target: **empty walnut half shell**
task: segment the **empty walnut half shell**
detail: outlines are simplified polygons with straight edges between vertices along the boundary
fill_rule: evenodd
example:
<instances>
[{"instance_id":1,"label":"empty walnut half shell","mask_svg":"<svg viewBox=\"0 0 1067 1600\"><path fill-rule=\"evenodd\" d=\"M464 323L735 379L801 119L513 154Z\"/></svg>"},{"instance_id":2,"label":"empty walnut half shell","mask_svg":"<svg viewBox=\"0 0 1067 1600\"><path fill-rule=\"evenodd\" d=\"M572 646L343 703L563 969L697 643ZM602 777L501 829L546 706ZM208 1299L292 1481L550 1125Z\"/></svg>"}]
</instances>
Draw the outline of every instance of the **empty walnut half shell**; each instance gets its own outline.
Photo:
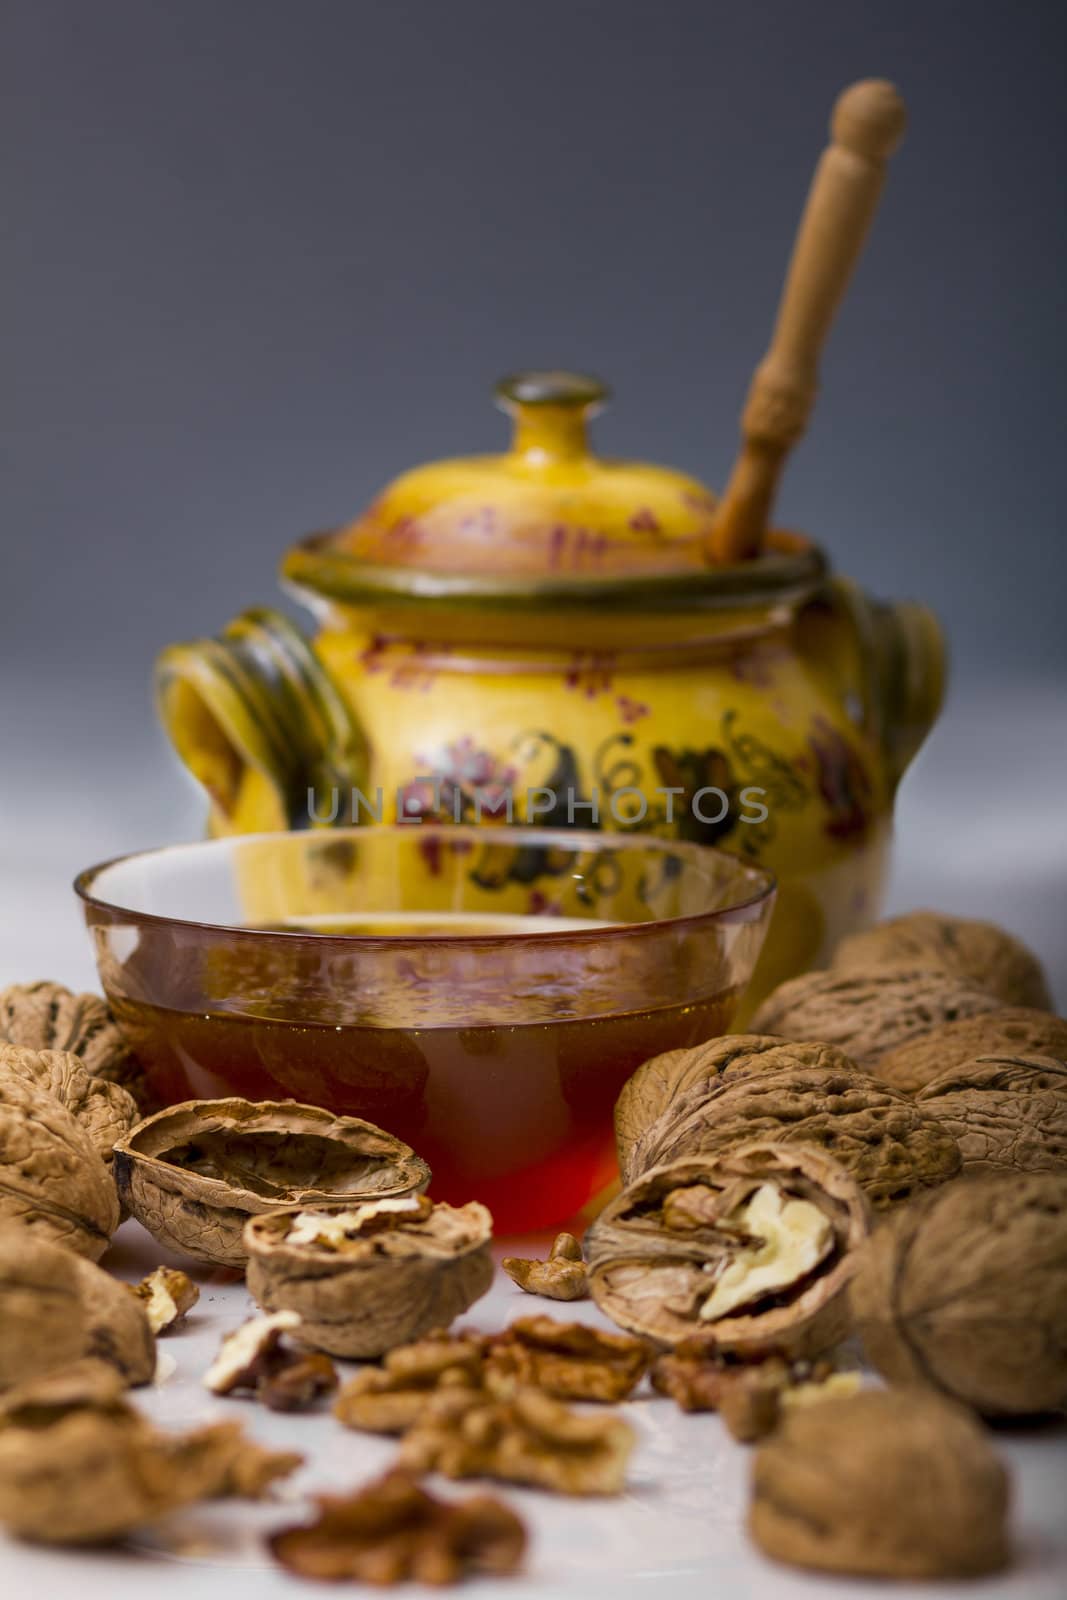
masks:
<instances>
[{"instance_id":1,"label":"empty walnut half shell","mask_svg":"<svg viewBox=\"0 0 1067 1600\"><path fill-rule=\"evenodd\" d=\"M846 1288L857 1250L868 1233L868 1210L861 1192L845 1170L822 1151L804 1146L755 1144L715 1156L694 1156L651 1170L610 1203L586 1234L591 1294L599 1307L621 1327L672 1346L703 1328L711 1332L722 1351L774 1350L795 1357L815 1355L838 1342L848 1330Z\"/></svg>"},{"instance_id":2,"label":"empty walnut half shell","mask_svg":"<svg viewBox=\"0 0 1067 1600\"><path fill-rule=\"evenodd\" d=\"M426 1164L403 1142L366 1121L291 1102L253 1102L233 1098L181 1103L144 1120L116 1145L114 1167L120 1196L131 1214L163 1245L198 1260L241 1268L247 1259L241 1233L248 1218L291 1205L316 1206L419 1194L431 1177Z\"/></svg>"},{"instance_id":3,"label":"empty walnut half shell","mask_svg":"<svg viewBox=\"0 0 1067 1600\"><path fill-rule=\"evenodd\" d=\"M413 1196L367 1202L342 1209L290 1210L252 1219L245 1229L248 1288L264 1311L294 1311L301 1317L301 1342L334 1356L369 1359L449 1323L489 1289L493 1273L491 1254L492 1218L477 1201L458 1208Z\"/></svg>"}]
</instances>

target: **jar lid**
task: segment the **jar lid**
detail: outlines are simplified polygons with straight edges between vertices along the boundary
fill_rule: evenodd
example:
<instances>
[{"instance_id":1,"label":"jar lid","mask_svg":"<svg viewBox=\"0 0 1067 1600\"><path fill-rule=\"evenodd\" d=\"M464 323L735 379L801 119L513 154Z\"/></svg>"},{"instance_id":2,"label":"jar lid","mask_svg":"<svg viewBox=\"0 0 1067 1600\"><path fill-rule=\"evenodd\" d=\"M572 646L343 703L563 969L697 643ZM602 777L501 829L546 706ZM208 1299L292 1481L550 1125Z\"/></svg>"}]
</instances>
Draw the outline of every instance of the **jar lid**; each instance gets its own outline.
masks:
<instances>
[{"instance_id":1,"label":"jar lid","mask_svg":"<svg viewBox=\"0 0 1067 1600\"><path fill-rule=\"evenodd\" d=\"M813 589L825 571L821 553L799 536L772 531L761 557L730 567L708 565L705 549L717 500L698 479L668 467L596 457L588 441L588 423L607 402L609 391L597 378L563 371L529 371L502 378L495 390L498 405L514 419L511 446L507 453L437 460L404 472L385 488L360 517L339 529L313 535L291 548L282 566L283 579L300 595L353 604L418 604L453 610L470 602L513 612L551 604L562 609L687 610L792 599Z\"/></svg>"},{"instance_id":2,"label":"jar lid","mask_svg":"<svg viewBox=\"0 0 1067 1600\"><path fill-rule=\"evenodd\" d=\"M496 384L496 401L514 420L511 448L505 453L443 460L418 466L394 480L359 518L333 536L333 549L360 562L476 577L499 575L582 579L695 570L705 565L702 547L716 503L710 491L696 479L665 467L597 458L589 446L588 423L608 399L608 389L595 378L562 371L537 371L511 375Z\"/></svg>"}]
</instances>

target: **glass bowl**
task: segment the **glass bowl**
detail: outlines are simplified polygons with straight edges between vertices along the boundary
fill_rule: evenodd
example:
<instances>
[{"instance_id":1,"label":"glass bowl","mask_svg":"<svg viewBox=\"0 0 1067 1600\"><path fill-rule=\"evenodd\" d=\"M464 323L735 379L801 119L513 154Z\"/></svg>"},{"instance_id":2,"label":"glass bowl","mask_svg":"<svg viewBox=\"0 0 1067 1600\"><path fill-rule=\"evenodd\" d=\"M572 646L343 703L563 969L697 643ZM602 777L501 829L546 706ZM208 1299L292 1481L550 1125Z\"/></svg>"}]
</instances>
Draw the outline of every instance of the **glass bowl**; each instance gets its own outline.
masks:
<instances>
[{"instance_id":1,"label":"glass bowl","mask_svg":"<svg viewBox=\"0 0 1067 1600\"><path fill-rule=\"evenodd\" d=\"M250 1099L291 1099L366 1118L408 1141L431 1164L435 1199L484 1201L502 1232L531 1231L574 1219L615 1177L612 1106L626 1076L652 1055L725 1032L753 969L773 907L771 875L708 847L645 836L505 826L457 827L420 824L254 835L169 847L125 857L87 870L76 880L105 992L161 1103L237 1094Z\"/></svg>"}]
</instances>

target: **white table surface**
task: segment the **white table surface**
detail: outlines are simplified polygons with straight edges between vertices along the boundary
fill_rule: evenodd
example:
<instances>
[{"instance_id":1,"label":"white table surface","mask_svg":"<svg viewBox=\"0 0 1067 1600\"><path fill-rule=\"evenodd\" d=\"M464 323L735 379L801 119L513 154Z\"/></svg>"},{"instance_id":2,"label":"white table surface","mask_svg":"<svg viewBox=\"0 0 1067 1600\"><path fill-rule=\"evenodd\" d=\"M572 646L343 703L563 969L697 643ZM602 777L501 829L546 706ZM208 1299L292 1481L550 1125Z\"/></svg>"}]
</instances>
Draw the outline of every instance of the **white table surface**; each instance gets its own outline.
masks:
<instances>
[{"instance_id":1,"label":"white table surface","mask_svg":"<svg viewBox=\"0 0 1067 1600\"><path fill-rule=\"evenodd\" d=\"M858 1600L885 1592L884 1585L800 1574L767 1562L747 1541L743 1529L751 1449L733 1442L715 1415L685 1416L672 1402L644 1390L623 1408L639 1434L626 1492L619 1498L583 1501L491 1484L524 1516L532 1536L526 1575L521 1579L473 1579L470 1591L486 1600L583 1600L587 1597L694 1600ZM384 1469L394 1453L394 1442L344 1429L326 1410L297 1416L275 1415L251 1400L213 1397L199 1382L222 1337L255 1310L243 1284L219 1281L233 1275L192 1268L203 1294L184 1331L160 1341L160 1349L175 1357L178 1371L157 1387L136 1392L138 1403L161 1424L179 1427L238 1417L261 1443L306 1453L306 1465L271 1505L228 1502L176 1514L120 1551L74 1554L8 1543L0 1546L0 1576L5 1594L111 1600L178 1600L195 1593L205 1600L287 1600L331 1593L329 1587L299 1581L275 1568L263 1546L264 1532L302 1519L305 1493L356 1486ZM909 1584L905 1592L915 1600L949 1600L964 1593L995 1600L1062 1600L1067 1578L1067 1531L1063 1515L1067 1450L1062 1429L1028 1435L1002 1434L996 1444L1015 1472L1017 1564L1010 1573L975 1584ZM610 1328L591 1303L554 1307L524 1295L499 1271L491 1291L459 1324L495 1330L519 1315L544 1310ZM166 1257L135 1222L124 1225L105 1265L131 1279ZM440 1483L441 1494L462 1496L484 1485ZM409 1584L400 1594L427 1595L440 1592Z\"/></svg>"},{"instance_id":2,"label":"white table surface","mask_svg":"<svg viewBox=\"0 0 1067 1600\"><path fill-rule=\"evenodd\" d=\"M1060 686L969 697L949 715L902 791L892 908L925 904L998 919L1030 940L1045 961L1062 1008L1067 990L1067 826L1067 706ZM715 1416L685 1417L670 1402L645 1397L626 1407L640 1435L626 1495L590 1503L504 1488L531 1525L529 1574L521 1580L476 1580L469 1591L490 1600L509 1595L544 1600L589 1596L667 1596L677 1600L855 1600L887 1593L884 1585L795 1573L767 1562L747 1543L742 1527L750 1453L730 1439ZM157 745L114 739L71 767L81 713L65 687L44 703L19 700L0 776L0 983L49 975L76 987L95 985L91 956L68 885L79 867L116 853L198 833L199 805ZM383 1468L393 1452L390 1443L344 1430L328 1415L280 1418L249 1402L215 1399L198 1383L223 1334L251 1308L243 1286L204 1280L202 1299L185 1332L160 1343L178 1362L176 1374L138 1399L162 1424L185 1425L220 1416L241 1416L258 1439L306 1451L308 1464L295 1481L296 1500L259 1508L232 1504L175 1516L164 1530L123 1550L72 1555L0 1541L0 1593L63 1600L173 1600L196 1593L204 1600L272 1599L330 1592L278 1573L263 1555L261 1531L300 1517L300 1491L357 1484ZM1014 1474L1017 1562L1010 1573L975 1584L907 1585L902 1591L917 1598L977 1594L988 1600L1060 1600L1067 1591L1067 1430L1055 1427L993 1436ZM499 1279L465 1321L489 1330L544 1306ZM121 1229L106 1265L131 1278L156 1263L162 1254L135 1223ZM596 1309L581 1303L558 1314L600 1322Z\"/></svg>"}]
</instances>

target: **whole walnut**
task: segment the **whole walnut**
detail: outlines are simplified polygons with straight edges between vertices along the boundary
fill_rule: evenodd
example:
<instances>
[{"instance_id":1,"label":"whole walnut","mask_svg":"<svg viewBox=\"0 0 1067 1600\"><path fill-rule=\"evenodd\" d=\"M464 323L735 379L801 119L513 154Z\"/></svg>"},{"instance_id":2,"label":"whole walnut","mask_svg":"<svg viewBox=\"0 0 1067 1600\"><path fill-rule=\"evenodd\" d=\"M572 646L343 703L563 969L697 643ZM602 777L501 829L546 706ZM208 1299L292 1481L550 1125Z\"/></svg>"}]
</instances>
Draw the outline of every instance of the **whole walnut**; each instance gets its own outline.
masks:
<instances>
[{"instance_id":1,"label":"whole walnut","mask_svg":"<svg viewBox=\"0 0 1067 1600\"><path fill-rule=\"evenodd\" d=\"M877 1577L916 1578L968 1577L1001 1570L1011 1557L1008 1535L1009 1479L982 1429L966 1411L926 1391L870 1390L788 1411L777 1431L755 1453L748 1527L754 1541L771 1558L804 1568Z\"/></svg>"},{"instance_id":2,"label":"whole walnut","mask_svg":"<svg viewBox=\"0 0 1067 1600\"><path fill-rule=\"evenodd\" d=\"M1015 1006L944 1023L882 1055L873 1069L877 1077L912 1095L943 1073L982 1056L1020 1056L1037 1055L1067 1058L1067 1020L1048 1012Z\"/></svg>"},{"instance_id":3,"label":"whole walnut","mask_svg":"<svg viewBox=\"0 0 1067 1600\"><path fill-rule=\"evenodd\" d=\"M92 993L74 993L58 983L44 980L12 985L0 991L0 1038L36 1050L59 1050L77 1055L91 1074L127 1088L144 1108L144 1083L141 1071L103 998Z\"/></svg>"},{"instance_id":4,"label":"whole walnut","mask_svg":"<svg viewBox=\"0 0 1067 1600\"><path fill-rule=\"evenodd\" d=\"M985 1056L951 1069L936 1078L914 1098L917 1105L932 1114L953 1134L960 1149L964 1173L1028 1171L1067 1171L1067 1060L1035 1055L1031 1056Z\"/></svg>"},{"instance_id":5,"label":"whole walnut","mask_svg":"<svg viewBox=\"0 0 1067 1600\"><path fill-rule=\"evenodd\" d=\"M181 1432L159 1430L127 1401L113 1375L96 1360L84 1360L62 1372L23 1383L0 1399L0 1525L17 1537L47 1544L82 1545L113 1542L179 1508L202 1500L233 1496L261 1499L271 1483L302 1464L300 1455L264 1450L245 1437L238 1423L214 1423Z\"/></svg>"},{"instance_id":6,"label":"whole walnut","mask_svg":"<svg viewBox=\"0 0 1067 1600\"><path fill-rule=\"evenodd\" d=\"M835 970L867 970L880 964L946 968L970 979L980 988L998 997L1004 1005L1048 1009L1052 1005L1045 975L1038 959L1019 939L991 922L968 919L928 910L921 910L887 920L842 940L832 958Z\"/></svg>"},{"instance_id":7,"label":"whole walnut","mask_svg":"<svg viewBox=\"0 0 1067 1600\"><path fill-rule=\"evenodd\" d=\"M702 1087L699 1073L691 1089L667 1098L657 1117L644 1128L636 1144L619 1150L623 1183L629 1185L648 1170L684 1157L717 1153L754 1141L817 1147L843 1166L876 1211L904 1202L917 1192L958 1175L961 1159L955 1140L945 1127L906 1097L853 1066L840 1052L821 1045L793 1045L785 1056L796 1064L774 1067L781 1058L775 1050L748 1054ZM642 1067L630 1087L647 1071Z\"/></svg>"},{"instance_id":8,"label":"whole walnut","mask_svg":"<svg viewBox=\"0 0 1067 1600\"><path fill-rule=\"evenodd\" d=\"M842 1072L856 1071L855 1063L833 1046L811 1043L795 1043L773 1035L738 1034L722 1036L690 1048L677 1049L655 1056L641 1065L625 1083L615 1104L614 1119L616 1146L625 1183L663 1157L658 1153L650 1160L645 1146L650 1132L662 1117L691 1097L703 1096L726 1081L757 1072L763 1073L794 1067L823 1067Z\"/></svg>"},{"instance_id":9,"label":"whole walnut","mask_svg":"<svg viewBox=\"0 0 1067 1600\"><path fill-rule=\"evenodd\" d=\"M874 1071L882 1055L950 1020L998 1010L1002 1002L968 978L944 969L894 966L812 972L790 980L775 989L752 1018L752 1030L796 1040L818 1040L835 1045L866 1070Z\"/></svg>"},{"instance_id":10,"label":"whole walnut","mask_svg":"<svg viewBox=\"0 0 1067 1600\"><path fill-rule=\"evenodd\" d=\"M134 1098L119 1085L91 1074L76 1054L57 1050L42 1050L0 1042L0 1077L18 1079L32 1084L50 1094L66 1108L86 1134L102 1159L110 1165L114 1143L140 1120L140 1112Z\"/></svg>"},{"instance_id":11,"label":"whole walnut","mask_svg":"<svg viewBox=\"0 0 1067 1600\"><path fill-rule=\"evenodd\" d=\"M117 1193L109 1171L87 1135L67 1109L48 1092L23 1079L0 1075L0 1223L19 1222L39 1239L55 1242L94 1261L103 1254L120 1219Z\"/></svg>"},{"instance_id":12,"label":"whole walnut","mask_svg":"<svg viewBox=\"0 0 1067 1600\"><path fill-rule=\"evenodd\" d=\"M975 1178L921 1197L875 1232L861 1252L849 1295L854 1321L871 1364L891 1382L929 1385L991 1417L1013 1417L1062 1411L1067 1405L1067 1173L1026 1173Z\"/></svg>"},{"instance_id":13,"label":"whole walnut","mask_svg":"<svg viewBox=\"0 0 1067 1600\"><path fill-rule=\"evenodd\" d=\"M155 1370L155 1344L143 1307L124 1285L95 1265L16 1226L0 1228L0 1389L54 1372L89 1356L107 1363L126 1385L150 1382Z\"/></svg>"}]
</instances>

